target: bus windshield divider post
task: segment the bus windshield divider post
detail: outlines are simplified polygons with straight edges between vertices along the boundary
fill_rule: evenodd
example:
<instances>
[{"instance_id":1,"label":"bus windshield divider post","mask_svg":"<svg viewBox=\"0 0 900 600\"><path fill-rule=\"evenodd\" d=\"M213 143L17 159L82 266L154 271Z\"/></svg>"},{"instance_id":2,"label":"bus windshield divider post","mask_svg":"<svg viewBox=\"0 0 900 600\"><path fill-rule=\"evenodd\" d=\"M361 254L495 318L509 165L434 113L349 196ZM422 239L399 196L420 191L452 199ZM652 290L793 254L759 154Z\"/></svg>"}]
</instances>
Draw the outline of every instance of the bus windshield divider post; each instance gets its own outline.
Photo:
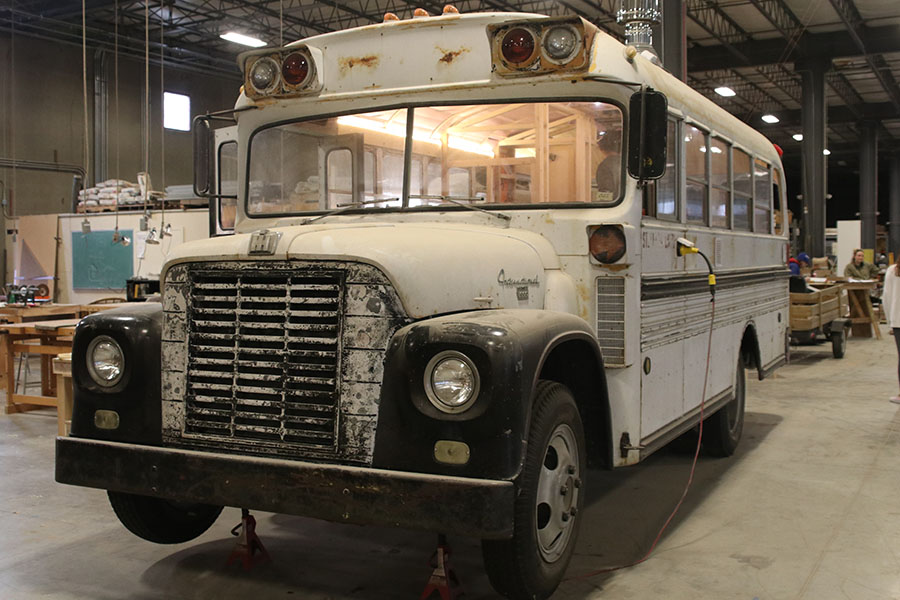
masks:
<instances>
[{"instance_id":1,"label":"bus windshield divider post","mask_svg":"<svg viewBox=\"0 0 900 600\"><path fill-rule=\"evenodd\" d=\"M404 145L404 163L401 205L405 209L409 206L411 169L413 146L414 118L414 108L407 108L406 134Z\"/></svg>"}]
</instances>

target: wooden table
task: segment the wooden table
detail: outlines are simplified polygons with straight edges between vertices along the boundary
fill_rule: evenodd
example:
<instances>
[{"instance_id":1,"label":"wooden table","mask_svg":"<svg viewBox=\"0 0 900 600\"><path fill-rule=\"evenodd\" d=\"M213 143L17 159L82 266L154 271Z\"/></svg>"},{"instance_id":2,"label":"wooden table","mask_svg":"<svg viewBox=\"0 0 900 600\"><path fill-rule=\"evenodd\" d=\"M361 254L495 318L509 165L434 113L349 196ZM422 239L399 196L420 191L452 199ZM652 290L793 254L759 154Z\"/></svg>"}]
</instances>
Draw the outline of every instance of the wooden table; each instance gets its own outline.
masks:
<instances>
[{"instance_id":1,"label":"wooden table","mask_svg":"<svg viewBox=\"0 0 900 600\"><path fill-rule=\"evenodd\" d=\"M57 407L56 383L51 374L51 358L58 355L71 352L72 337L79 319L72 319L28 322L24 323L12 323L1 326L6 333L5 347L6 351L7 393L6 414L21 412L44 406ZM41 354L41 395L16 394L15 358L15 354Z\"/></svg>"},{"instance_id":2,"label":"wooden table","mask_svg":"<svg viewBox=\"0 0 900 600\"><path fill-rule=\"evenodd\" d=\"M874 329L876 339L881 339L881 335L879 323L872 306L870 296L871 291L875 289L877 283L873 281L859 281L857 282L847 282L843 284L848 293L850 308L850 319L853 337L871 337Z\"/></svg>"},{"instance_id":3,"label":"wooden table","mask_svg":"<svg viewBox=\"0 0 900 600\"><path fill-rule=\"evenodd\" d=\"M71 363L71 353L58 355L58 357L53 359L53 371L56 377L57 400L58 436L67 436L70 430L73 407L73 397Z\"/></svg>"},{"instance_id":4,"label":"wooden table","mask_svg":"<svg viewBox=\"0 0 900 600\"><path fill-rule=\"evenodd\" d=\"M74 318L83 316L84 305L76 304L54 304L48 303L38 305L10 304L0 308L0 321L5 321L9 323L18 323L41 320L46 320L52 318Z\"/></svg>"}]
</instances>

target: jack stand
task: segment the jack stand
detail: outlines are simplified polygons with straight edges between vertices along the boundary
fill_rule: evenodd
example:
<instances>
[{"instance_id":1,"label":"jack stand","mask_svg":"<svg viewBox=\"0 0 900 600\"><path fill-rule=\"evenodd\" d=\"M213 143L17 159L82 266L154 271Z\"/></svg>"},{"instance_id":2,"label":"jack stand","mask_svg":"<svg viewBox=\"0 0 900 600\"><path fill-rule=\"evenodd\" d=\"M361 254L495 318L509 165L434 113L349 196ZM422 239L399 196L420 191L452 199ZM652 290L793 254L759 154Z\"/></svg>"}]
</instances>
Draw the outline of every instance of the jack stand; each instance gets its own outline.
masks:
<instances>
[{"instance_id":1,"label":"jack stand","mask_svg":"<svg viewBox=\"0 0 900 600\"><path fill-rule=\"evenodd\" d=\"M242 509L242 518L241 523L231 530L232 535L238 536L237 542L225 565L230 566L235 560L241 560L244 571L249 571L256 563L272 560L255 531L256 523L255 518L250 514L248 509ZM253 556L258 550L259 556Z\"/></svg>"},{"instance_id":2,"label":"jack stand","mask_svg":"<svg viewBox=\"0 0 900 600\"><path fill-rule=\"evenodd\" d=\"M438 547L431 559L430 564L434 569L419 600L428 600L436 590L442 600L454 600L464 596L458 579L450 564L449 559L451 551L444 534L438 534Z\"/></svg>"}]
</instances>

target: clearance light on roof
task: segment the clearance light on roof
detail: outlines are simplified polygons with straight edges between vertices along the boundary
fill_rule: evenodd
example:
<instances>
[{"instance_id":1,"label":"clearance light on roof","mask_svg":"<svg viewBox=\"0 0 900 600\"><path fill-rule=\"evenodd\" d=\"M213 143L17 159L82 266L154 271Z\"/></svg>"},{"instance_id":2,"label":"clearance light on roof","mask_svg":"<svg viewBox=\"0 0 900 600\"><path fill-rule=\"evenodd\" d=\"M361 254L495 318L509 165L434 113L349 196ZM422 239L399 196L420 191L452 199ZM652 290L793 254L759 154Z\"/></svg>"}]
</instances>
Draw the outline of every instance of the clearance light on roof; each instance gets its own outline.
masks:
<instances>
[{"instance_id":1,"label":"clearance light on roof","mask_svg":"<svg viewBox=\"0 0 900 600\"><path fill-rule=\"evenodd\" d=\"M244 71L244 92L251 98L256 99L272 96L292 96L317 92L321 87L321 81L318 75L312 49L301 46L275 52L267 51L248 52L238 57Z\"/></svg>"},{"instance_id":2,"label":"clearance light on roof","mask_svg":"<svg viewBox=\"0 0 900 600\"><path fill-rule=\"evenodd\" d=\"M764 114L766 115L762 115L761 119L765 122L771 124L779 123L780 119L774 115L770 114Z\"/></svg>"},{"instance_id":3,"label":"clearance light on roof","mask_svg":"<svg viewBox=\"0 0 900 600\"><path fill-rule=\"evenodd\" d=\"M579 17L559 17L561 18L520 20L499 24L488 25L487 30L491 41L493 72L505 77L536 75L554 72L587 69L590 59L589 50L597 28Z\"/></svg>"},{"instance_id":4,"label":"clearance light on roof","mask_svg":"<svg viewBox=\"0 0 900 600\"><path fill-rule=\"evenodd\" d=\"M362 116L349 115L338 117L337 122L341 125L358 128L402 138L406 137L406 128L404 124L395 122L386 122ZM493 158L495 153L488 143L475 141L450 134L447 139L447 144L450 148ZM415 141L426 143L436 146L442 146L441 138L419 129L413 129L413 137Z\"/></svg>"},{"instance_id":5,"label":"clearance light on roof","mask_svg":"<svg viewBox=\"0 0 900 600\"><path fill-rule=\"evenodd\" d=\"M243 45L255 48L266 46L266 42L246 35L231 31L220 35L220 38Z\"/></svg>"}]
</instances>

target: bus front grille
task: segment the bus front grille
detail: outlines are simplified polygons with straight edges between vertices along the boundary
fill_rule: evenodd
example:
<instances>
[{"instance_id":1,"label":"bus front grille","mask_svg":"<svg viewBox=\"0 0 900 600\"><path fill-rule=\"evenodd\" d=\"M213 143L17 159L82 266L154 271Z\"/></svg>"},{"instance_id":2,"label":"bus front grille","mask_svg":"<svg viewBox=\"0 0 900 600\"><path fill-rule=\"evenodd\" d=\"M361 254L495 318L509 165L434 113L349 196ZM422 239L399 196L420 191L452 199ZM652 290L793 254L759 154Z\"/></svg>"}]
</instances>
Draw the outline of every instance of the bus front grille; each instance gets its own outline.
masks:
<instances>
[{"instance_id":1,"label":"bus front grille","mask_svg":"<svg viewBox=\"0 0 900 600\"><path fill-rule=\"evenodd\" d=\"M331 454L337 450L341 323L344 282L344 271L236 271L191 269L188 283L188 350L186 382L184 435L255 443L306 448L317 454Z\"/></svg>"}]
</instances>

